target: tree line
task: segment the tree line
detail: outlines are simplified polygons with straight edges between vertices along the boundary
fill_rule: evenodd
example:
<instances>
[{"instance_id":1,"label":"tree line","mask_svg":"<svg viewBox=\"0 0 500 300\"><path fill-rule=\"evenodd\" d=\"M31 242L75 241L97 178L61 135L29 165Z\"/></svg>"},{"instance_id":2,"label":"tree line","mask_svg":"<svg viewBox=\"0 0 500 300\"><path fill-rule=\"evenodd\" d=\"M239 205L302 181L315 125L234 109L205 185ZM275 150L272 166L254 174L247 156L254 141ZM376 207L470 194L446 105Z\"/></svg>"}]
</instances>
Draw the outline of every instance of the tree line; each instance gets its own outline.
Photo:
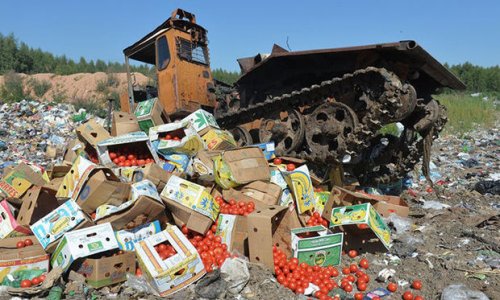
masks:
<instances>
[{"instance_id":1,"label":"tree line","mask_svg":"<svg viewBox=\"0 0 500 300\"><path fill-rule=\"evenodd\" d=\"M116 62L106 62L100 59L87 61L83 56L78 61L68 58L64 55L56 56L49 52L39 49L34 49L23 42L19 42L12 33L6 37L0 33L0 74L4 74L10 71L18 73L32 74L41 73L54 73L60 75L66 75L78 73L113 72L126 72L125 64ZM148 75L153 75L153 69L149 66L145 64L137 66L131 66L132 72L139 72Z\"/></svg>"},{"instance_id":2,"label":"tree line","mask_svg":"<svg viewBox=\"0 0 500 300\"><path fill-rule=\"evenodd\" d=\"M125 72L126 70L124 63L112 62L106 62L99 59L95 61L91 60L87 61L84 57L81 57L78 62L64 56L56 56L51 53L42 50L29 47L26 43L18 41L13 34L6 36L0 34L0 75L10 71L29 74L42 73L55 73L61 75L65 75L77 73L112 72ZM461 79L466 84L469 91L482 92L500 92L500 66L482 67L467 62L462 64L452 65L445 64L445 66ZM213 70L213 77L218 80L230 84L234 83L241 74L217 68ZM131 70L135 72L139 72L151 77L154 73L154 67L145 64L137 66L131 66Z\"/></svg>"}]
</instances>

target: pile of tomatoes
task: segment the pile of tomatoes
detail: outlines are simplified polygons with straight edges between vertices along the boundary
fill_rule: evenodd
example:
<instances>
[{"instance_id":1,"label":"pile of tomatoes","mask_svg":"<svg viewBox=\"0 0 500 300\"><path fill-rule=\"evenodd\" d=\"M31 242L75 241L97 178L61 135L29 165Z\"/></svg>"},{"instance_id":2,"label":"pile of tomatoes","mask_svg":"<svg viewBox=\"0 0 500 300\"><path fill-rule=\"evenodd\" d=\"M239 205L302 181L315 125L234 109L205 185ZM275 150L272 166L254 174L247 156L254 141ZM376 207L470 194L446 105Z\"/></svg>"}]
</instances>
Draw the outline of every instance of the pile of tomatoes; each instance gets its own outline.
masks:
<instances>
[{"instance_id":1,"label":"pile of tomatoes","mask_svg":"<svg viewBox=\"0 0 500 300\"><path fill-rule=\"evenodd\" d=\"M306 222L306 224L308 227L312 226L316 226L321 225L325 227L328 227L328 222L326 219L322 218L320 214L318 212L314 212Z\"/></svg>"},{"instance_id":2,"label":"pile of tomatoes","mask_svg":"<svg viewBox=\"0 0 500 300\"><path fill-rule=\"evenodd\" d=\"M180 137L173 134L167 134L164 136L159 138L162 140L169 140L180 141L181 139Z\"/></svg>"},{"instance_id":3,"label":"pile of tomatoes","mask_svg":"<svg viewBox=\"0 0 500 300\"><path fill-rule=\"evenodd\" d=\"M41 284L46 278L46 276L42 274L42 275L32 278L31 280L27 279L21 281L20 286L22 288L27 288Z\"/></svg>"},{"instance_id":4,"label":"pile of tomatoes","mask_svg":"<svg viewBox=\"0 0 500 300\"><path fill-rule=\"evenodd\" d=\"M115 165L122 167L141 166L154 162L153 157L149 154L127 154L130 152L109 152L109 156Z\"/></svg>"},{"instance_id":5,"label":"pile of tomatoes","mask_svg":"<svg viewBox=\"0 0 500 300\"><path fill-rule=\"evenodd\" d=\"M341 299L337 296L331 297L327 294L332 290L339 287L349 293L353 291L355 284L359 292L355 293L355 299L362 299L363 292L367 290L370 279L368 275L363 271L369 268L369 263L366 258L362 258L358 264L352 264L347 267L342 268L341 272L336 268L332 266L324 267L307 265L306 263L299 263L297 258L288 259L285 253L274 246L273 250L275 274L279 283L284 286L299 294L304 294L305 290L312 283L320 289L312 295L321 300L330 300Z\"/></svg>"},{"instance_id":6,"label":"pile of tomatoes","mask_svg":"<svg viewBox=\"0 0 500 300\"><path fill-rule=\"evenodd\" d=\"M215 235L217 226L215 223L211 228L204 236L199 234L195 234L189 231L189 229L185 225L180 229L183 233L189 240L197 250L201 258L205 268L206 272L212 272L215 266L216 267L220 268L224 262L227 258L231 257L226 244L222 243L222 237Z\"/></svg>"},{"instance_id":7,"label":"pile of tomatoes","mask_svg":"<svg viewBox=\"0 0 500 300\"><path fill-rule=\"evenodd\" d=\"M27 240L17 242L16 247L17 248L22 248L33 245L33 241L32 240L28 238L29 239L25 239Z\"/></svg>"},{"instance_id":8,"label":"pile of tomatoes","mask_svg":"<svg viewBox=\"0 0 500 300\"><path fill-rule=\"evenodd\" d=\"M225 202L223 198L220 196L215 197L215 201L219 204L220 208L220 213L225 214L239 215L246 216L251 213L255 210L255 203L252 201L245 202L245 201L236 202L233 198L229 202Z\"/></svg>"},{"instance_id":9,"label":"pile of tomatoes","mask_svg":"<svg viewBox=\"0 0 500 300\"><path fill-rule=\"evenodd\" d=\"M177 253L173 246L167 241L159 244L155 246L154 247L156 251L159 255L162 260L165 260L173 256Z\"/></svg>"}]
</instances>

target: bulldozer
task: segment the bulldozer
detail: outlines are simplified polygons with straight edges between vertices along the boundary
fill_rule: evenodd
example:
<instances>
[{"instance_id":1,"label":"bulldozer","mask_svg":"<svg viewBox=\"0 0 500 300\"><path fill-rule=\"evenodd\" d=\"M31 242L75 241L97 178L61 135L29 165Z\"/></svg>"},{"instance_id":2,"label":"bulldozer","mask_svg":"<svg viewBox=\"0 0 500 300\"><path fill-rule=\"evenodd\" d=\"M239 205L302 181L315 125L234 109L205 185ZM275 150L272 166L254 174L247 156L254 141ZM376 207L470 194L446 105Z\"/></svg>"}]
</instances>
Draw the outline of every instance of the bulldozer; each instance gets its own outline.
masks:
<instances>
[{"instance_id":1,"label":"bulldozer","mask_svg":"<svg viewBox=\"0 0 500 300\"><path fill-rule=\"evenodd\" d=\"M317 167L340 165L363 184L383 184L399 179L411 170L423 157L423 171L427 174L432 141L436 138L446 122L446 109L431 96L443 88L459 90L466 88L464 84L417 43L411 40L352 47L299 51L290 51L274 44L271 53L237 59L242 74L232 86L214 79L211 74L207 30L197 23L195 14L176 8L167 20L137 42L124 49L125 63L129 71L129 59L156 66L157 88L142 89L135 85L132 74L128 71L128 94L121 99L121 110L131 112L137 103L151 97L157 97L171 120L177 120L200 108L213 113L222 128L230 130L241 146L274 141L276 155L300 158ZM390 124L398 124L399 135L381 133L381 129Z\"/></svg>"}]
</instances>

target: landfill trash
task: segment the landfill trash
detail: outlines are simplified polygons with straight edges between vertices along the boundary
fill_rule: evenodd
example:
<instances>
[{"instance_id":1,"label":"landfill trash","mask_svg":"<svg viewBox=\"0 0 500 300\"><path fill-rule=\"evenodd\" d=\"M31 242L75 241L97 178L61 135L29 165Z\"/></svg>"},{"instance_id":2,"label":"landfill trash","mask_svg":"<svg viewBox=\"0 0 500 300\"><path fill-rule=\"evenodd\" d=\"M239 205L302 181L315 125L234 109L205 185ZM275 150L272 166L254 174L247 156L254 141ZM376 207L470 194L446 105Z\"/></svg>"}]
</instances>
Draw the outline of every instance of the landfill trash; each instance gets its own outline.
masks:
<instances>
[{"instance_id":1,"label":"landfill trash","mask_svg":"<svg viewBox=\"0 0 500 300\"><path fill-rule=\"evenodd\" d=\"M386 282L392 278L393 278L396 273L395 269L385 268L378 273L377 280L381 282Z\"/></svg>"},{"instance_id":2,"label":"landfill trash","mask_svg":"<svg viewBox=\"0 0 500 300\"><path fill-rule=\"evenodd\" d=\"M496 181L490 180L486 180L484 181L480 181L475 184L474 189L478 192L482 194L486 194L487 193L495 195L500 195L500 180L494 180Z\"/></svg>"},{"instance_id":3,"label":"landfill trash","mask_svg":"<svg viewBox=\"0 0 500 300\"><path fill-rule=\"evenodd\" d=\"M227 288L230 294L238 294L246 285L250 278L250 274L247 266L247 262L243 259L239 258L230 258L232 259L227 259L221 267L221 276L227 283Z\"/></svg>"},{"instance_id":4,"label":"landfill trash","mask_svg":"<svg viewBox=\"0 0 500 300\"><path fill-rule=\"evenodd\" d=\"M475 290L470 289L462 284L453 284L448 286L442 291L441 300L489 300L490 298L486 296L483 292Z\"/></svg>"},{"instance_id":5,"label":"landfill trash","mask_svg":"<svg viewBox=\"0 0 500 300\"><path fill-rule=\"evenodd\" d=\"M442 203L438 201L430 200L428 200L423 203L422 208L427 209L441 210L442 209L449 208L450 206L450 205Z\"/></svg>"},{"instance_id":6,"label":"landfill trash","mask_svg":"<svg viewBox=\"0 0 500 300\"><path fill-rule=\"evenodd\" d=\"M392 226L395 230L397 235L403 234L404 233L409 230L410 230L412 224L409 218L401 217L394 213L393 213L388 216L390 217L385 218L386 223L391 227Z\"/></svg>"},{"instance_id":7,"label":"landfill trash","mask_svg":"<svg viewBox=\"0 0 500 300\"><path fill-rule=\"evenodd\" d=\"M221 278L221 271L218 269L212 272L211 272L198 281L195 287L195 291L198 296L204 298L210 299L214 299L218 298L222 294L223 294L227 287L227 282Z\"/></svg>"}]
</instances>

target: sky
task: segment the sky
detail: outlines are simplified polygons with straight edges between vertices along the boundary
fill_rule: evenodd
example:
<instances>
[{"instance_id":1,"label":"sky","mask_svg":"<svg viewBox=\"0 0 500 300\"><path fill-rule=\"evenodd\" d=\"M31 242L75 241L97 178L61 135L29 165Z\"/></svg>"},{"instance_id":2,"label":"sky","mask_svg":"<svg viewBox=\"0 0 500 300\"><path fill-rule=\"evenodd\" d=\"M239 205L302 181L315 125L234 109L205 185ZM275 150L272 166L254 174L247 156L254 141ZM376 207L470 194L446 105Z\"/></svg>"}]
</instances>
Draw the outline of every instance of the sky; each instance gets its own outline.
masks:
<instances>
[{"instance_id":1,"label":"sky","mask_svg":"<svg viewBox=\"0 0 500 300\"><path fill-rule=\"evenodd\" d=\"M0 32L4 35L12 33L20 40L33 47L78 60L82 56L88 59L123 62L123 49L137 41L169 17L171 12L178 7L196 14L197 22L208 30L209 45L212 68L221 68L233 71L238 70L237 58L252 56L258 53L269 53L274 43L285 46L287 39L290 50L303 50L342 47L406 40L415 40L442 63L459 64L467 61L482 66L500 65L500 0L469 1L455 0L405 0L393 1L361 0L269 1L253 0L249 1L209 0L146 0L141 1L119 0L90 0L80 1L58 0L2 0L0 6Z\"/></svg>"}]
</instances>

